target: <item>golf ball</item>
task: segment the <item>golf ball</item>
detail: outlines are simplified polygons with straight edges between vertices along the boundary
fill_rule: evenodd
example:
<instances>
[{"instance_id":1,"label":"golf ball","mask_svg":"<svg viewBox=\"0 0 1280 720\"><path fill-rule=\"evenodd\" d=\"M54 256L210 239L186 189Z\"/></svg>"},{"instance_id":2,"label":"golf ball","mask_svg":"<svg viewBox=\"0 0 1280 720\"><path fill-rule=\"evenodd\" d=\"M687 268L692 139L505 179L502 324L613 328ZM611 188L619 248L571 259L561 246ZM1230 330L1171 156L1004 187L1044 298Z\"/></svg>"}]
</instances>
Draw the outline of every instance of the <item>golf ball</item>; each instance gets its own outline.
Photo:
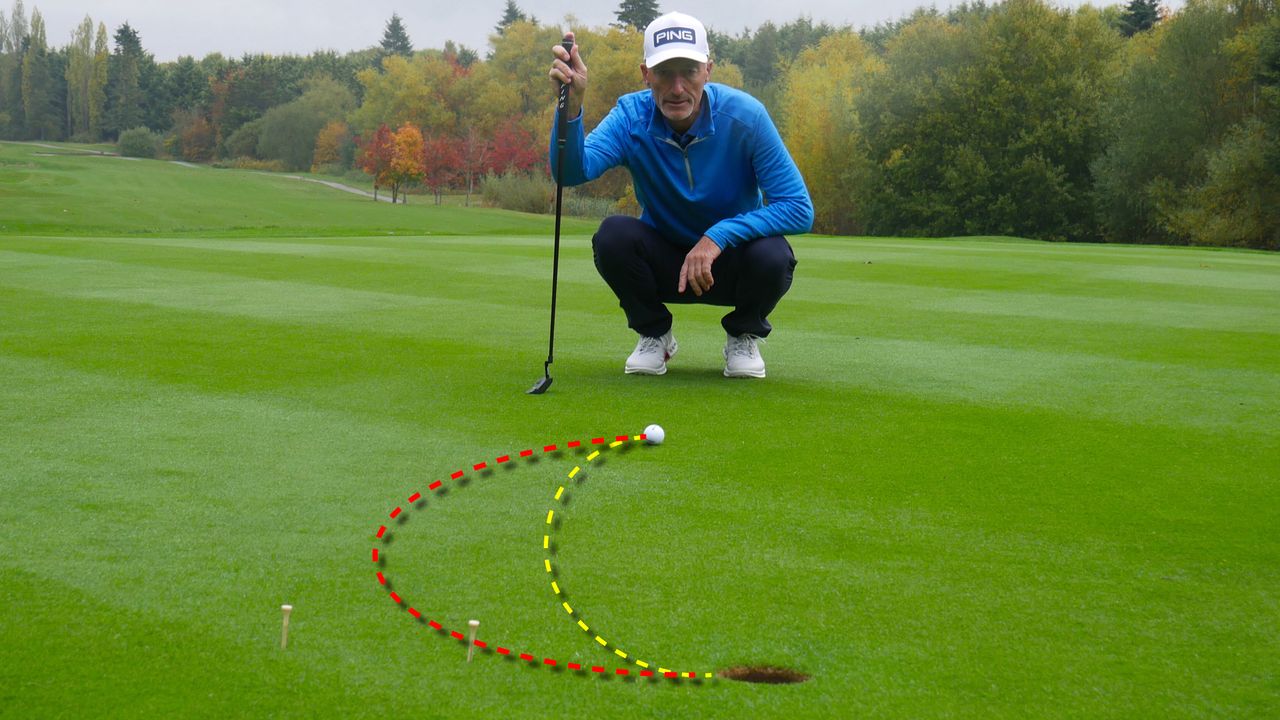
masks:
<instances>
[{"instance_id":1,"label":"golf ball","mask_svg":"<svg viewBox=\"0 0 1280 720\"><path fill-rule=\"evenodd\" d=\"M656 424L650 424L644 431L647 443L656 445L663 443L665 436L665 432L661 426Z\"/></svg>"}]
</instances>

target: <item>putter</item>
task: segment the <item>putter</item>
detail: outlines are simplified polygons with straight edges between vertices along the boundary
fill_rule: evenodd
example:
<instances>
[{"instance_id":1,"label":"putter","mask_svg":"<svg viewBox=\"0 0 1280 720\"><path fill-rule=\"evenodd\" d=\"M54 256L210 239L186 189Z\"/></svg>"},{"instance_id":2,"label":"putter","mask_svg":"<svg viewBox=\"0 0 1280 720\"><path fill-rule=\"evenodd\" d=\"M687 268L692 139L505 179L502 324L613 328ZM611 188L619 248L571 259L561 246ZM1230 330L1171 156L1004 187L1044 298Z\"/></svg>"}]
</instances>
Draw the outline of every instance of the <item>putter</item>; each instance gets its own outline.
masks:
<instances>
[{"instance_id":1,"label":"putter","mask_svg":"<svg viewBox=\"0 0 1280 720\"><path fill-rule=\"evenodd\" d=\"M570 84L562 84L559 90L557 110L557 156L555 218L551 307L548 357L544 364L544 375L526 393L537 395L545 393L554 381L549 372L549 368L553 361L555 320L558 277L558 260L560 248L560 238L563 188L562 179L564 156L567 128L566 108L570 88ZM566 37L562 42L562 47L571 53L574 42Z\"/></svg>"}]
</instances>

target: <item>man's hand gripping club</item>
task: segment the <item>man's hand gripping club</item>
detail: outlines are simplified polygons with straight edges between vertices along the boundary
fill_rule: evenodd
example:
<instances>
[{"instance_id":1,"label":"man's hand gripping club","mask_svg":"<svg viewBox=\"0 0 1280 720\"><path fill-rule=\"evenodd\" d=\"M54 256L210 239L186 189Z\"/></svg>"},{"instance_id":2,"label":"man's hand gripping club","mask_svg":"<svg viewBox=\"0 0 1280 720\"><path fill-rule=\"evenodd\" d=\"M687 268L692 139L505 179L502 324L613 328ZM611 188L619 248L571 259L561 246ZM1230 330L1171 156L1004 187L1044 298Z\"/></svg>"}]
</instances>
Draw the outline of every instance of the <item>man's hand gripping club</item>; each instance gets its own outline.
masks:
<instances>
[{"instance_id":1,"label":"man's hand gripping club","mask_svg":"<svg viewBox=\"0 0 1280 720\"><path fill-rule=\"evenodd\" d=\"M588 69L579 54L578 47L574 42L571 51L566 51L561 44L553 46L554 59L549 76L557 93L561 85L568 84L570 88L566 109L566 120L572 120L580 114L588 81ZM573 43L574 35L571 31L563 37Z\"/></svg>"}]
</instances>

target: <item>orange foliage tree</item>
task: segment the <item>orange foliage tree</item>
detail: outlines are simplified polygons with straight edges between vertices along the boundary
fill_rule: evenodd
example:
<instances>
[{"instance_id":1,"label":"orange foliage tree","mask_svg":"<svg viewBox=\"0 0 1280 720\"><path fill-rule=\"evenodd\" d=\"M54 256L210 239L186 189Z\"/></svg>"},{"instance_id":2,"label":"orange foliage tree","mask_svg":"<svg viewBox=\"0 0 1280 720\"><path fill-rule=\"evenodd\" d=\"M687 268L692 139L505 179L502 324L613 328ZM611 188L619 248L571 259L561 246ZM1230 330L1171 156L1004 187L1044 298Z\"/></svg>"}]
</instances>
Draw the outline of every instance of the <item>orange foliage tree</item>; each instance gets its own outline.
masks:
<instances>
[{"instance_id":1,"label":"orange foliage tree","mask_svg":"<svg viewBox=\"0 0 1280 720\"><path fill-rule=\"evenodd\" d=\"M426 173L423 162L424 152L424 140L421 131L415 126L407 122L394 133L390 172L390 178L394 204L402 187L421 181Z\"/></svg>"},{"instance_id":2,"label":"orange foliage tree","mask_svg":"<svg viewBox=\"0 0 1280 720\"><path fill-rule=\"evenodd\" d=\"M317 136L313 162L312 172L316 172L321 166L342 163L342 148L350 139L350 130L346 123L338 120L334 120L325 125Z\"/></svg>"}]
</instances>

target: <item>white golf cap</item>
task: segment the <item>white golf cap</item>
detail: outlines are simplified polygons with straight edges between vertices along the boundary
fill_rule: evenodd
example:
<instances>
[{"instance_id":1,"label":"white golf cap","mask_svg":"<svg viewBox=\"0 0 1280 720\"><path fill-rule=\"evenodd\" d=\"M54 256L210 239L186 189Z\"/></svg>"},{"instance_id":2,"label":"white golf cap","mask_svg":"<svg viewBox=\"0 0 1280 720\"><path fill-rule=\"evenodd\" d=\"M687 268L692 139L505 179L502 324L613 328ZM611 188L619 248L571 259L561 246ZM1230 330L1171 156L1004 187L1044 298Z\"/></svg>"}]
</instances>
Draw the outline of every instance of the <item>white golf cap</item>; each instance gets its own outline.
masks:
<instances>
[{"instance_id":1,"label":"white golf cap","mask_svg":"<svg viewBox=\"0 0 1280 720\"><path fill-rule=\"evenodd\" d=\"M658 17L647 26L644 32L644 45L645 65L652 68L672 58L686 58L703 63L708 61L709 53L705 26L694 17L678 12L671 12Z\"/></svg>"}]
</instances>

